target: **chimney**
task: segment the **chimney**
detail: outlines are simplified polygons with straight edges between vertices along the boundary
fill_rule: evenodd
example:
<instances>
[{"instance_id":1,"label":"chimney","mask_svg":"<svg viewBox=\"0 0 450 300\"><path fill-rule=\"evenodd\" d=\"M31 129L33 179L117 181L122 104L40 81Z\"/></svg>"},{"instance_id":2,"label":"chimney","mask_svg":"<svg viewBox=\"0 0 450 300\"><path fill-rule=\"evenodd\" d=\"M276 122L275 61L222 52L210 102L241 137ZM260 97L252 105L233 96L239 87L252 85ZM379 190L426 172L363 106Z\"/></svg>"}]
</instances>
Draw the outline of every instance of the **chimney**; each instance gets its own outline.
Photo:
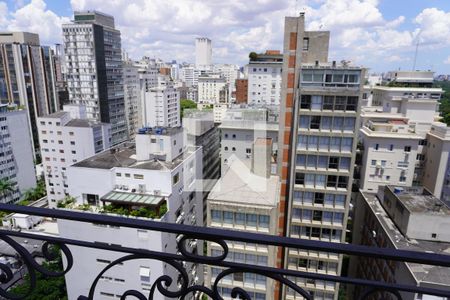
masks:
<instances>
[{"instance_id":1,"label":"chimney","mask_svg":"<svg viewBox=\"0 0 450 300\"><path fill-rule=\"evenodd\" d=\"M272 144L272 139L268 138L257 138L253 144L253 148L251 170L254 174L262 177L269 178L271 174L271 164L272 148L273 142Z\"/></svg>"}]
</instances>

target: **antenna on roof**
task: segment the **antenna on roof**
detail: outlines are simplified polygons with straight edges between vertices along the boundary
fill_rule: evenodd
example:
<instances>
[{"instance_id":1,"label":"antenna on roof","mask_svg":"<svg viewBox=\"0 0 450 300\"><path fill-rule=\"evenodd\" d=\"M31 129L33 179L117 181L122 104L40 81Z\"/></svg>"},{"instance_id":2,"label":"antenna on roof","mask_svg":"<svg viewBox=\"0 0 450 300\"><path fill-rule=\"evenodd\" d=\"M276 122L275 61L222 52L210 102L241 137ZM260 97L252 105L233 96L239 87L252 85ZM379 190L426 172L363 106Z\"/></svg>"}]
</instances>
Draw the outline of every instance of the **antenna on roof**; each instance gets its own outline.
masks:
<instances>
[{"instance_id":1,"label":"antenna on roof","mask_svg":"<svg viewBox=\"0 0 450 300\"><path fill-rule=\"evenodd\" d=\"M417 36L417 40L416 47L415 51L414 60L412 71L415 71L416 69L416 65L418 52L420 41L421 30L420 30Z\"/></svg>"}]
</instances>

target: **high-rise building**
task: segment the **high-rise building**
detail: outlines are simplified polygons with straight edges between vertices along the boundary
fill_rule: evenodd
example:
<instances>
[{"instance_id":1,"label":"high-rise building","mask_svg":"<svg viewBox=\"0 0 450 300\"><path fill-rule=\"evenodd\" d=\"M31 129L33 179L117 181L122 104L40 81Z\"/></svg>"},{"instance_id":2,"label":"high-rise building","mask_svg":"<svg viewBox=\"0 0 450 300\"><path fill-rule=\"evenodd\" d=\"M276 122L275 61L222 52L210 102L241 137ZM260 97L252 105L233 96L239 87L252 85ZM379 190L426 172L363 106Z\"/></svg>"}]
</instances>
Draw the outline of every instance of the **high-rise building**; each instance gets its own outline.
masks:
<instances>
[{"instance_id":1,"label":"high-rise building","mask_svg":"<svg viewBox=\"0 0 450 300\"><path fill-rule=\"evenodd\" d=\"M28 111L31 136L33 141L34 155L39 155L39 144L36 121L37 117L52 113L60 109L55 84L55 68L53 55L53 51L48 47L40 46L38 34L25 32L4 32L0 34L0 103L14 104L26 109Z\"/></svg>"},{"instance_id":2,"label":"high-rise building","mask_svg":"<svg viewBox=\"0 0 450 300\"><path fill-rule=\"evenodd\" d=\"M280 105L282 75L283 55L278 51L269 50L264 54L259 54L255 57L251 57L247 67L248 73L248 98L247 102L250 104L263 105Z\"/></svg>"},{"instance_id":3,"label":"high-rise building","mask_svg":"<svg viewBox=\"0 0 450 300\"><path fill-rule=\"evenodd\" d=\"M158 85L149 89L148 91L144 93L144 97L142 100L142 122L144 127L177 127L181 125L180 114L180 98L179 91L173 86L173 82L166 77L162 76L158 76Z\"/></svg>"},{"instance_id":4,"label":"high-rise building","mask_svg":"<svg viewBox=\"0 0 450 300\"><path fill-rule=\"evenodd\" d=\"M201 72L194 67L196 66L192 65L184 64L180 70L180 80L185 83L187 87L197 86L198 84L198 78Z\"/></svg>"},{"instance_id":5,"label":"high-rise building","mask_svg":"<svg viewBox=\"0 0 450 300\"><path fill-rule=\"evenodd\" d=\"M182 122L186 137L186 142L188 146L195 146L202 147L202 153L203 167L202 171L203 193L203 214L204 225L206 225L206 214L207 210L206 205L206 199L215 183L220 176L220 132L218 127L214 122L213 112L209 111L191 110L184 110L183 122Z\"/></svg>"},{"instance_id":6,"label":"high-rise building","mask_svg":"<svg viewBox=\"0 0 450 300\"><path fill-rule=\"evenodd\" d=\"M30 134L28 114L27 110L22 110L8 111L8 104L2 104L0 108L0 179L12 183L11 191L4 191L0 198L2 203L13 203L18 202L25 191L36 186L36 179L34 166L32 141L28 138Z\"/></svg>"},{"instance_id":7,"label":"high-rise building","mask_svg":"<svg viewBox=\"0 0 450 300\"><path fill-rule=\"evenodd\" d=\"M261 233L275 235L277 231L277 209L279 194L279 177L270 174L270 162L272 143L271 139L261 138L255 140L252 146L254 154L254 161L251 170L239 161L234 162L223 177L219 179L208 197L207 205L208 211L207 226L211 228L223 228L252 233ZM224 299L232 299L231 290L235 287L245 287L245 291L249 294L251 298L260 300L273 299L274 287L274 282L263 275L248 273L237 273L218 281L218 288ZM274 267L276 263L276 247L242 242L227 242L229 250L226 260L254 265ZM219 267L207 267L206 285L213 285L217 277L224 269ZM208 243L208 256L221 256L223 249L213 243Z\"/></svg>"},{"instance_id":8,"label":"high-rise building","mask_svg":"<svg viewBox=\"0 0 450 300\"><path fill-rule=\"evenodd\" d=\"M129 131L129 135L132 139L135 136L136 132L140 127L141 111L141 95L139 73L138 67L129 62L124 62L123 69L124 85L124 89L125 111L127 123L127 127Z\"/></svg>"},{"instance_id":9,"label":"high-rise building","mask_svg":"<svg viewBox=\"0 0 450 300\"><path fill-rule=\"evenodd\" d=\"M67 209L76 209L80 206L94 213L102 212L119 216L126 212L127 218L152 219L153 221L202 226L202 185L197 179L201 178L202 170L202 153L200 147L186 147L184 143L183 130L179 128L159 128L155 130L149 129L136 135L135 142L126 142L68 167L69 194L75 198L75 204ZM139 248L170 253L177 253L177 242L182 236L162 232L104 225L64 220L58 220L58 227L61 238L76 238L82 233L84 240L95 242L121 245L125 247ZM148 295L155 278L165 275L176 279L179 273L163 261L151 260L133 260L113 268L97 283L94 299L107 299L111 297L120 297L126 290L136 290ZM79 261L66 276L68 298L75 299L80 295L87 295L93 281L106 265L122 256L119 252L95 249L90 249L87 253L83 248L69 246L75 261ZM187 270L190 284L203 284L203 269L198 265L187 262L182 264ZM204 246L201 241L192 240L188 242L187 251L200 254ZM167 298L156 292L153 299L162 300Z\"/></svg>"},{"instance_id":10,"label":"high-rise building","mask_svg":"<svg viewBox=\"0 0 450 300\"><path fill-rule=\"evenodd\" d=\"M199 76L198 81L198 102L206 104L229 104L229 90L228 85L225 78L218 74L214 74L206 75L207 74Z\"/></svg>"},{"instance_id":11,"label":"high-rise building","mask_svg":"<svg viewBox=\"0 0 450 300\"><path fill-rule=\"evenodd\" d=\"M121 42L120 31L115 28L113 17L97 11L86 11L82 12L75 12L73 22L69 24L63 24L63 35L69 97L70 103L86 106L87 117L104 123L111 123L112 143L117 144L124 141L128 138L128 133L125 112L123 81L123 73L121 55Z\"/></svg>"},{"instance_id":12,"label":"high-rise building","mask_svg":"<svg viewBox=\"0 0 450 300\"><path fill-rule=\"evenodd\" d=\"M359 102L364 75L363 69L345 64L328 63L328 50L329 32L313 31L305 31L304 13L297 17L287 17L285 21L284 48L278 156L281 180L279 234L291 237L340 243L345 242L345 235L353 178L353 169L359 124ZM289 249L289 251L280 250L278 257L280 265L290 269L334 275L339 275L342 264L342 255L312 251L300 251ZM339 286L333 282L292 278L299 286L309 291L315 299L337 299ZM290 288L280 290L276 289L276 299L281 291L287 299L304 299Z\"/></svg>"},{"instance_id":13,"label":"high-rise building","mask_svg":"<svg viewBox=\"0 0 450 300\"><path fill-rule=\"evenodd\" d=\"M205 37L199 37L201 38L196 38L195 47L195 51L196 57L195 64L198 69L208 69L211 67L212 63L212 49L211 40Z\"/></svg>"},{"instance_id":14,"label":"high-rise building","mask_svg":"<svg viewBox=\"0 0 450 300\"><path fill-rule=\"evenodd\" d=\"M94 155L109 148L111 140L110 124L97 122L96 120L87 119L85 107L77 105L65 105L64 110L38 118L38 124L43 166L47 190L47 195L49 207L54 208L67 196L69 196L69 191L67 175L67 168L71 165L86 158Z\"/></svg>"}]
</instances>

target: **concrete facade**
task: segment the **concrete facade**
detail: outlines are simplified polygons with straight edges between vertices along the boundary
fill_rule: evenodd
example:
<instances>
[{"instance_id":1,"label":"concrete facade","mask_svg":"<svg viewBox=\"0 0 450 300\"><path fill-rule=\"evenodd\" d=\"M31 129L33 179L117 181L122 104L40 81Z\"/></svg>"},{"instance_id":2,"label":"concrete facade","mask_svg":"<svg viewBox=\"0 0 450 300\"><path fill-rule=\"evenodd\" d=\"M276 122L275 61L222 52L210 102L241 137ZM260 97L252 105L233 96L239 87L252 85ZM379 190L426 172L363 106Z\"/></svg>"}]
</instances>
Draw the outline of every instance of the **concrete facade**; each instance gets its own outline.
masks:
<instances>
[{"instance_id":1,"label":"concrete facade","mask_svg":"<svg viewBox=\"0 0 450 300\"><path fill-rule=\"evenodd\" d=\"M125 106L123 82L123 73L121 55L121 42L120 31L114 28L114 17L95 11L74 12L74 21L69 24L63 24L62 28L64 45L65 61L67 72L69 99L71 104L86 105L87 118L111 124L112 140L113 145L120 143L128 139L128 133Z\"/></svg>"},{"instance_id":2,"label":"concrete facade","mask_svg":"<svg viewBox=\"0 0 450 300\"><path fill-rule=\"evenodd\" d=\"M69 190L67 170L69 166L86 158L94 155L109 148L111 144L111 127L109 124L101 123L87 119L85 108L83 106L67 105L63 111L38 118L39 138L41 147L48 202L50 208L55 208L65 197L70 195Z\"/></svg>"}]
</instances>

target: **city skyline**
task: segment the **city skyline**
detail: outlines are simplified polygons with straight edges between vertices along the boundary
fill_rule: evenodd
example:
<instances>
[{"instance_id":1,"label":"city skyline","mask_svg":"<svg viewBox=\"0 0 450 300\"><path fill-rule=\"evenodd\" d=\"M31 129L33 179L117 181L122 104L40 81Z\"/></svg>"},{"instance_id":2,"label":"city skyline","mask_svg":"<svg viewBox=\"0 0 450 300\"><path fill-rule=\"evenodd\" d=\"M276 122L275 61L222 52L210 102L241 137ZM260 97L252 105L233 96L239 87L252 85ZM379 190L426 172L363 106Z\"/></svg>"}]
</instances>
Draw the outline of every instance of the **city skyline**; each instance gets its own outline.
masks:
<instances>
[{"instance_id":1,"label":"city skyline","mask_svg":"<svg viewBox=\"0 0 450 300\"><path fill-rule=\"evenodd\" d=\"M248 53L252 51L262 52L266 49L279 50L283 37L283 25L281 21L283 16L292 16L301 11L305 11L308 22L307 30L331 30L330 58L337 61L344 59L369 68L371 72L380 72L399 69L408 70L413 68L416 46L419 39L419 49L415 68L425 70L431 69L438 74L447 74L450 64L450 3L441 0L425 1L400 1L373 0L307 1L259 1L257 5L250 5L240 1L232 1L225 3L190 1L179 1L162 5L159 1L140 1L129 4L123 1L117 1L104 8L102 1L93 0L51 1L36 0L30 1L9 1L0 1L0 30L28 31L38 33L44 46L62 42L61 25L71 21L74 10L98 9L115 17L118 29L122 31L123 47L133 59L137 59L144 55L169 61L175 59L179 62L194 62L195 37L205 36L212 40L213 52L213 63L234 63L243 66L248 60Z\"/></svg>"}]
</instances>

